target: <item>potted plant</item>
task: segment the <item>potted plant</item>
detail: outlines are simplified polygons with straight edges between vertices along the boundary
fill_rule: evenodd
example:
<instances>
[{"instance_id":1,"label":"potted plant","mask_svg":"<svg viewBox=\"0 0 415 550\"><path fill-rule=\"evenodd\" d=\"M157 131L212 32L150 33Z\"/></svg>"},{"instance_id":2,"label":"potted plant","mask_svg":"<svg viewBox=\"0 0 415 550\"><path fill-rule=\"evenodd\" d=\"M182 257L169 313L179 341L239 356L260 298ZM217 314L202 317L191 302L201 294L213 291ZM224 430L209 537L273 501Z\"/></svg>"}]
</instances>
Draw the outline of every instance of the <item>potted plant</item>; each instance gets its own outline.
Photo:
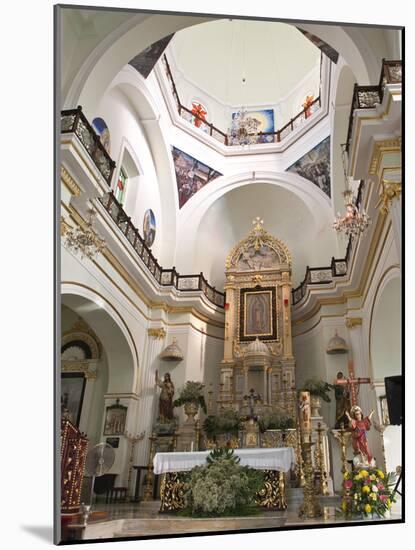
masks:
<instances>
[{"instance_id":1,"label":"potted plant","mask_svg":"<svg viewBox=\"0 0 415 550\"><path fill-rule=\"evenodd\" d=\"M184 411L188 418L188 421L193 420L199 409L200 406L206 414L207 410L204 395L204 386L201 382L187 381L183 388L180 389L179 394L179 398L173 402L174 407L184 406Z\"/></svg>"},{"instance_id":2,"label":"potted plant","mask_svg":"<svg viewBox=\"0 0 415 550\"><path fill-rule=\"evenodd\" d=\"M322 400L330 404L331 400L329 393L334 387L333 385L326 382L320 379L310 378L302 385L302 390L310 392L311 410L311 416L315 417L320 416L319 410L322 404L321 401Z\"/></svg>"},{"instance_id":3,"label":"potted plant","mask_svg":"<svg viewBox=\"0 0 415 550\"><path fill-rule=\"evenodd\" d=\"M203 429L209 442L216 442L220 436L224 436L230 438L238 436L238 432L240 428L241 420L238 413L232 409L222 411L221 415L209 415L205 420L203 424Z\"/></svg>"}]
</instances>

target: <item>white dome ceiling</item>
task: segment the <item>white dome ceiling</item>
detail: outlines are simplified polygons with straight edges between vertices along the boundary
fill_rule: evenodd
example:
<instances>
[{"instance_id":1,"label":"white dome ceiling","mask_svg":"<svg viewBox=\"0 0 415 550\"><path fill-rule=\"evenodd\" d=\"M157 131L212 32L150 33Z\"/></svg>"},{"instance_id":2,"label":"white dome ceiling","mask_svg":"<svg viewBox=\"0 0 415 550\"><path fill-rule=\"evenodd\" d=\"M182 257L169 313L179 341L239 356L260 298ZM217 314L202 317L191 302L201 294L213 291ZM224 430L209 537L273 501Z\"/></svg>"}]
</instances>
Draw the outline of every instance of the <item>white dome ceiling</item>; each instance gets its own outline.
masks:
<instances>
[{"instance_id":1,"label":"white dome ceiling","mask_svg":"<svg viewBox=\"0 0 415 550\"><path fill-rule=\"evenodd\" d=\"M275 104L289 96L301 83L304 78L314 71L319 79L320 52L298 29L288 24L264 21L248 21L227 19L194 26L176 33L167 51L173 56L177 68L188 80L223 104L235 106L241 105L254 106Z\"/></svg>"},{"instance_id":2,"label":"white dome ceiling","mask_svg":"<svg viewBox=\"0 0 415 550\"><path fill-rule=\"evenodd\" d=\"M252 228L252 220L259 215L264 221L264 229L284 242L292 254L292 271L293 285L297 287L304 278L307 265L314 266L330 265L332 255L337 257L337 242L334 232L330 230L331 220L327 219L327 223L319 223L318 229L313 215L303 201L293 193L276 185L261 183L252 183L236 189L224 195L212 205L201 220L197 232L194 250L194 262L195 272L202 271L210 283L218 288L223 288L225 263L227 255L236 244L247 235Z\"/></svg>"}]
</instances>

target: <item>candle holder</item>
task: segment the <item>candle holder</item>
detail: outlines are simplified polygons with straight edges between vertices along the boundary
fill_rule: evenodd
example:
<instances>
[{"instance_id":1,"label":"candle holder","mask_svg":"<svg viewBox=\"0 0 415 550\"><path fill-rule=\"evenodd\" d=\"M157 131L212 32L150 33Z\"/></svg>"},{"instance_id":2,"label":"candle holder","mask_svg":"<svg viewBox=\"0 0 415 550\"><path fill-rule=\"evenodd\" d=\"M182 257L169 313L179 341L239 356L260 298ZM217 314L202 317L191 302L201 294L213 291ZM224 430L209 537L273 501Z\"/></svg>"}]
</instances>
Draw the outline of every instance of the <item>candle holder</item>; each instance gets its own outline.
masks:
<instances>
[{"instance_id":1,"label":"candle holder","mask_svg":"<svg viewBox=\"0 0 415 550\"><path fill-rule=\"evenodd\" d=\"M315 454L316 464L320 475L318 484L319 494L323 495L327 495L329 494L327 478L327 474L325 466L325 459L323 447L323 434L325 431L325 429L321 427L321 422L318 422L317 429L316 428L317 436L316 452Z\"/></svg>"},{"instance_id":2,"label":"candle holder","mask_svg":"<svg viewBox=\"0 0 415 550\"><path fill-rule=\"evenodd\" d=\"M346 450L351 438L351 432L344 428L344 423L341 422L340 429L334 429L330 431L334 437L338 442L340 446L342 467L341 471L343 475L347 472L347 467Z\"/></svg>"},{"instance_id":3,"label":"candle holder","mask_svg":"<svg viewBox=\"0 0 415 550\"><path fill-rule=\"evenodd\" d=\"M130 451L129 464L127 484L128 491L129 495L129 499L132 500L133 498L133 492L130 488L132 473L133 468L134 456L135 445L140 441L144 439L145 435L145 431L141 432L141 433L134 436L127 431L126 430L124 435L130 444Z\"/></svg>"},{"instance_id":4,"label":"candle holder","mask_svg":"<svg viewBox=\"0 0 415 550\"><path fill-rule=\"evenodd\" d=\"M153 472L154 444L157 438L156 434L153 433L151 437L149 437L150 444L149 457L145 479L145 484L144 488L143 501L149 501L153 500L154 476Z\"/></svg>"},{"instance_id":5,"label":"candle holder","mask_svg":"<svg viewBox=\"0 0 415 550\"><path fill-rule=\"evenodd\" d=\"M322 509L315 494L314 477L314 471L312 463L312 447L314 443L310 441L310 437L309 434L305 434L306 437L301 442L305 483L303 492L304 496L303 501L299 509L299 517L304 518L314 518L322 515Z\"/></svg>"}]
</instances>

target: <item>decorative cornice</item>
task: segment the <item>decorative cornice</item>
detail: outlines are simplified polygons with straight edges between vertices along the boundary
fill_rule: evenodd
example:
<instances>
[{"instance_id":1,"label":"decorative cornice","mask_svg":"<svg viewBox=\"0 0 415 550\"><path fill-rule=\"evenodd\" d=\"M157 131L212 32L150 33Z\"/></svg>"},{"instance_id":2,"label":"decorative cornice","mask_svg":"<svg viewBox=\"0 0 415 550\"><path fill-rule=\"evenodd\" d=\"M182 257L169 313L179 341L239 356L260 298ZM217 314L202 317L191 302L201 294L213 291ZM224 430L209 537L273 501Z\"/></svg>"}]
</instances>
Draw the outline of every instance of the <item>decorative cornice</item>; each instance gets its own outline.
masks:
<instances>
[{"instance_id":1,"label":"decorative cornice","mask_svg":"<svg viewBox=\"0 0 415 550\"><path fill-rule=\"evenodd\" d=\"M88 361L63 361L61 367L61 373L75 372L79 372L84 374L86 379L97 379L97 372L89 369L90 365Z\"/></svg>"},{"instance_id":2,"label":"decorative cornice","mask_svg":"<svg viewBox=\"0 0 415 550\"><path fill-rule=\"evenodd\" d=\"M61 180L68 189L73 196L80 196L82 192L81 188L79 186L63 165L61 165L61 169L60 172L61 176Z\"/></svg>"},{"instance_id":3,"label":"decorative cornice","mask_svg":"<svg viewBox=\"0 0 415 550\"><path fill-rule=\"evenodd\" d=\"M162 328L151 328L147 329L148 335L156 339L164 339L167 333L166 333L165 329L161 327Z\"/></svg>"},{"instance_id":4,"label":"decorative cornice","mask_svg":"<svg viewBox=\"0 0 415 550\"><path fill-rule=\"evenodd\" d=\"M383 140L379 141L375 141L372 156L370 163L369 174L372 175L376 175L379 169L381 160L383 155L387 153L400 152L401 150L401 146L402 140L400 136L396 138Z\"/></svg>"},{"instance_id":5,"label":"decorative cornice","mask_svg":"<svg viewBox=\"0 0 415 550\"><path fill-rule=\"evenodd\" d=\"M65 235L71 228L70 224L67 222L63 216L61 216L60 225L60 233L61 237L65 236Z\"/></svg>"},{"instance_id":6,"label":"decorative cornice","mask_svg":"<svg viewBox=\"0 0 415 550\"><path fill-rule=\"evenodd\" d=\"M363 321L362 318L356 317L348 317L350 318L346 318L346 326L348 329L352 329L358 326L362 326Z\"/></svg>"}]
</instances>

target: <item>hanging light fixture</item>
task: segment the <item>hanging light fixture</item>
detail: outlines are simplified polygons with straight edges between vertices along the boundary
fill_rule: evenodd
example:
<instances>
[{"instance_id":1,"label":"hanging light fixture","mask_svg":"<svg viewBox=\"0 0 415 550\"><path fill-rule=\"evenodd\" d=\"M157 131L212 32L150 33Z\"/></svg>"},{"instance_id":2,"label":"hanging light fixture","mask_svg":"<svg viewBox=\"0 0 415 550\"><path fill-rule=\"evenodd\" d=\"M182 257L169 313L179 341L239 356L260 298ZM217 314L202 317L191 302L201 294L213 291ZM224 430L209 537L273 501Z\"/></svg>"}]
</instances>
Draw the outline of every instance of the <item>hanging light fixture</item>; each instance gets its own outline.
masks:
<instances>
[{"instance_id":1,"label":"hanging light fixture","mask_svg":"<svg viewBox=\"0 0 415 550\"><path fill-rule=\"evenodd\" d=\"M346 148L345 144L342 144L342 159L345 184L345 189L343 193L345 207L346 211L342 217L339 211L333 225L333 229L337 231L339 234L343 234L348 237L351 236L359 236L365 232L371 223L371 219L364 209L358 206L346 172L346 161L345 157L346 153Z\"/></svg>"},{"instance_id":2,"label":"hanging light fixture","mask_svg":"<svg viewBox=\"0 0 415 550\"><path fill-rule=\"evenodd\" d=\"M228 142L232 145L239 145L243 146L257 143L257 138L261 122L257 119L249 114L245 107L242 105L240 109L232 114L231 126L228 130ZM242 88L242 101L246 100L246 91L245 87L246 79L245 54L245 26L244 22L241 22L242 28Z\"/></svg>"},{"instance_id":3,"label":"hanging light fixture","mask_svg":"<svg viewBox=\"0 0 415 550\"><path fill-rule=\"evenodd\" d=\"M93 225L96 214L96 211L92 208L88 209L88 215L85 227L78 226L74 228L66 229L64 237L64 243L66 247L72 250L76 254L80 253L81 258L87 257L92 259L101 252L105 245L105 240L100 238L93 229Z\"/></svg>"}]
</instances>

